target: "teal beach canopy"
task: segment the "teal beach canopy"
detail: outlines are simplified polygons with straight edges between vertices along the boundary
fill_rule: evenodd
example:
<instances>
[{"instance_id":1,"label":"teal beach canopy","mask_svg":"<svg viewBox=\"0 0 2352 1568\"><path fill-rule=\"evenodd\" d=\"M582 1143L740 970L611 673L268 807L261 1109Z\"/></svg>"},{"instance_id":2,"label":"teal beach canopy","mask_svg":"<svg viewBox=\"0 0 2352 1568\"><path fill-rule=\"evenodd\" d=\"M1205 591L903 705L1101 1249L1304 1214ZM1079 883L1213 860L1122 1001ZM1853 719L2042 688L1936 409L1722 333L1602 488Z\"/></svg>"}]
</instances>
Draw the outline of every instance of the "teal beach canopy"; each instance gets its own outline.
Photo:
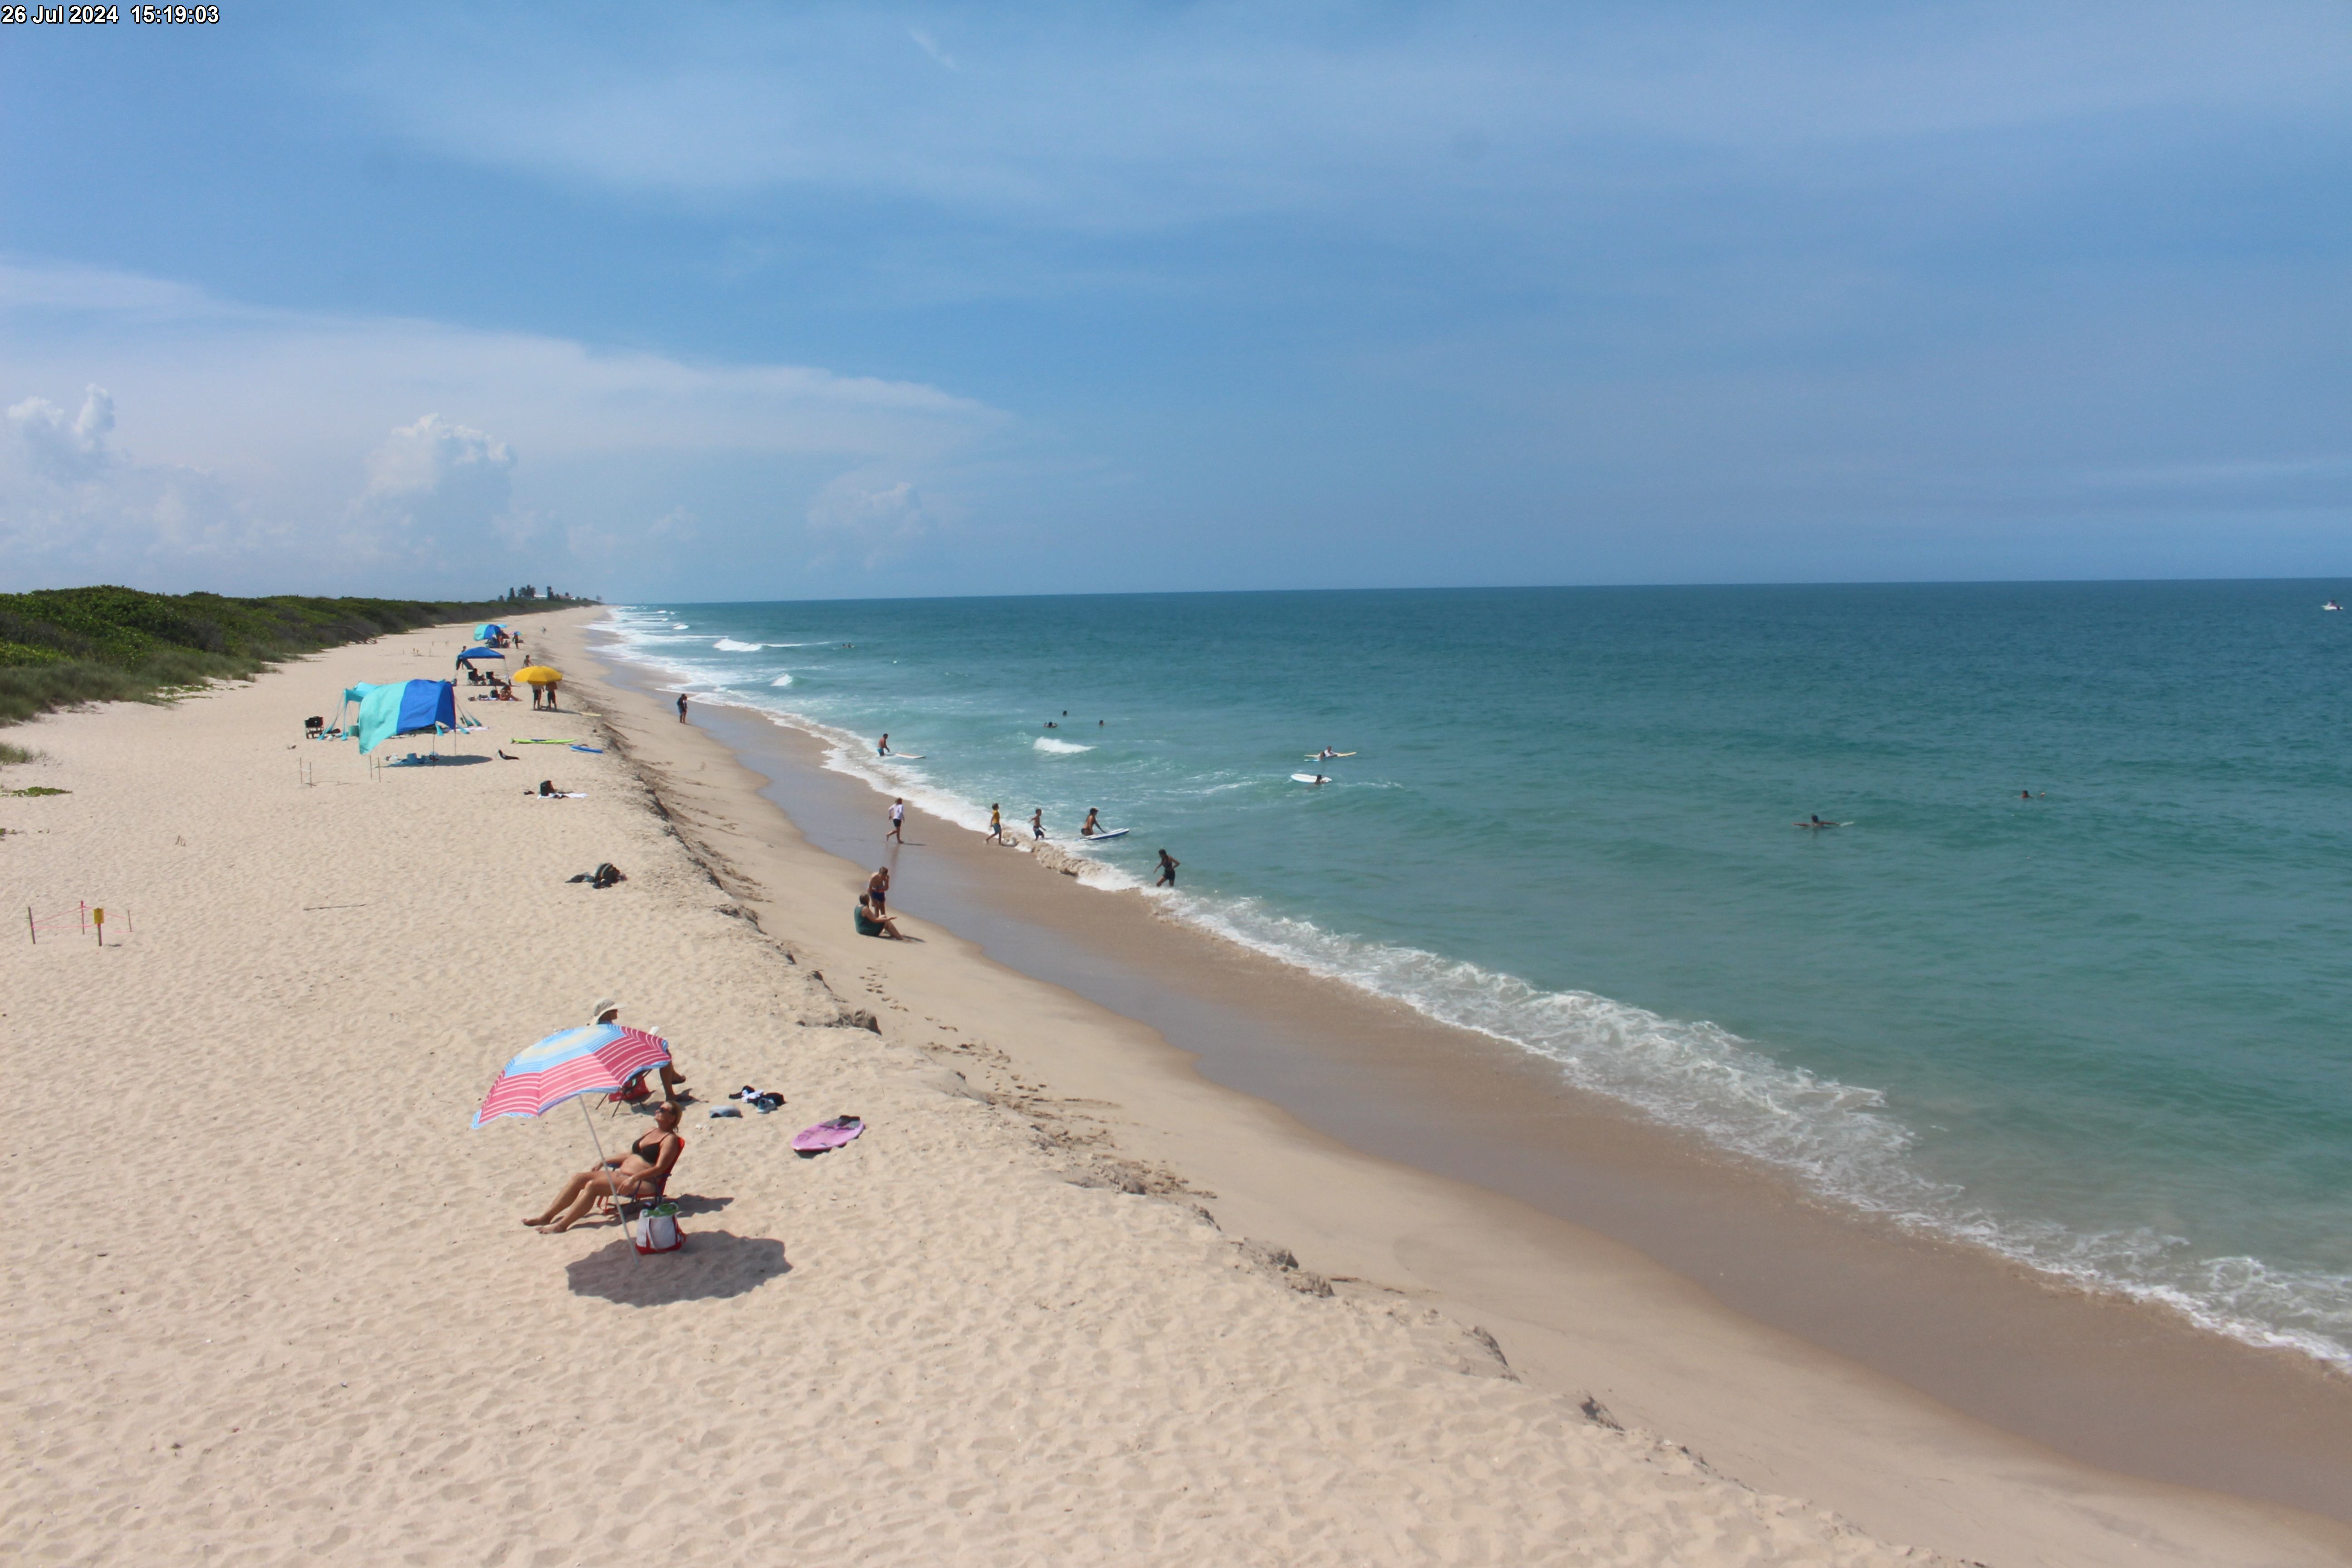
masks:
<instances>
[{"instance_id":1,"label":"teal beach canopy","mask_svg":"<svg viewBox=\"0 0 2352 1568\"><path fill-rule=\"evenodd\" d=\"M357 701L360 712L350 731L358 738L362 755L387 739L404 734L452 731L458 729L453 682L414 679L380 685L359 684L344 691L345 702Z\"/></svg>"}]
</instances>

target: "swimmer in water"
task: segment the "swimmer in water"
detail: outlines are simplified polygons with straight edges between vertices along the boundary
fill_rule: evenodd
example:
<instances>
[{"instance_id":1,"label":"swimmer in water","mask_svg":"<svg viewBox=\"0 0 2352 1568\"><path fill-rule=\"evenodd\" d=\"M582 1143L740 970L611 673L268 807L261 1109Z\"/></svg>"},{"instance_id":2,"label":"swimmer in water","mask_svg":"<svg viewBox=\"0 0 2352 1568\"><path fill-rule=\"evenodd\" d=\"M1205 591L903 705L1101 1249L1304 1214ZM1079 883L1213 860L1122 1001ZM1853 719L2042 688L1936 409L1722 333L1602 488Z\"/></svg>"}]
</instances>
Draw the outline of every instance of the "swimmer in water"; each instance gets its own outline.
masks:
<instances>
[{"instance_id":1,"label":"swimmer in water","mask_svg":"<svg viewBox=\"0 0 2352 1568\"><path fill-rule=\"evenodd\" d=\"M877 744L877 756L886 757L890 754L888 743L889 735L886 732L881 735Z\"/></svg>"},{"instance_id":2,"label":"swimmer in water","mask_svg":"<svg viewBox=\"0 0 2352 1568\"><path fill-rule=\"evenodd\" d=\"M1080 832L1082 837L1091 837L1099 831L1098 812L1097 808L1090 808L1081 827Z\"/></svg>"}]
</instances>

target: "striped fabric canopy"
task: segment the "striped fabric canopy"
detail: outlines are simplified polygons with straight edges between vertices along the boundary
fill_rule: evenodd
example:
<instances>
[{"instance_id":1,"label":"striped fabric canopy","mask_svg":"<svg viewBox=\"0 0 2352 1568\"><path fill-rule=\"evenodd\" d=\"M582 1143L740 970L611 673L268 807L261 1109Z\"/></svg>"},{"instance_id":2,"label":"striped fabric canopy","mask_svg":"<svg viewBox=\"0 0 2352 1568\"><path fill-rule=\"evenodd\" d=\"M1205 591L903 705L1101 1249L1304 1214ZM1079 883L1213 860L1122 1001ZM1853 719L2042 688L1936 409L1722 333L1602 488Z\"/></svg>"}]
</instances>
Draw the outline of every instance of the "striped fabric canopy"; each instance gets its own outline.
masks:
<instances>
[{"instance_id":1,"label":"striped fabric canopy","mask_svg":"<svg viewBox=\"0 0 2352 1568\"><path fill-rule=\"evenodd\" d=\"M498 1118L537 1116L567 1100L585 1095L613 1092L644 1071L671 1060L667 1041L634 1028L604 1023L567 1029L544 1038L509 1061L493 1084L472 1124L477 1129Z\"/></svg>"}]
</instances>

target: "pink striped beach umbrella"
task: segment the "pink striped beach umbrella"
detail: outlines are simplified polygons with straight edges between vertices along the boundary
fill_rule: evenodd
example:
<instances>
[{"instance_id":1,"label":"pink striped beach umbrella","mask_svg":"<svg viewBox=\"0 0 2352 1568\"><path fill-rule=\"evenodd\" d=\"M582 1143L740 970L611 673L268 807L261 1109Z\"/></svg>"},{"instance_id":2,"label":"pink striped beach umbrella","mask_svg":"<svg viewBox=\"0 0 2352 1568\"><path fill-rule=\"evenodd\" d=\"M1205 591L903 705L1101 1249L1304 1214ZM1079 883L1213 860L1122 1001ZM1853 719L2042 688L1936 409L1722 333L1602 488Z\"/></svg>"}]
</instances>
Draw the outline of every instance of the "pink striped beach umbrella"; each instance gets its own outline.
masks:
<instances>
[{"instance_id":1,"label":"pink striped beach umbrella","mask_svg":"<svg viewBox=\"0 0 2352 1568\"><path fill-rule=\"evenodd\" d=\"M636 1029L612 1024L598 1024L562 1030L538 1042L508 1062L492 1086L472 1124L478 1129L500 1117L537 1117L566 1100L616 1090L642 1073L672 1059L667 1041Z\"/></svg>"},{"instance_id":2,"label":"pink striped beach umbrella","mask_svg":"<svg viewBox=\"0 0 2352 1568\"><path fill-rule=\"evenodd\" d=\"M667 1041L642 1031L612 1024L598 1024L562 1030L540 1041L509 1061L495 1080L472 1124L478 1129L503 1116L535 1117L568 1100L580 1100L601 1167L606 1159L584 1097L614 1091L640 1074L672 1059Z\"/></svg>"}]
</instances>

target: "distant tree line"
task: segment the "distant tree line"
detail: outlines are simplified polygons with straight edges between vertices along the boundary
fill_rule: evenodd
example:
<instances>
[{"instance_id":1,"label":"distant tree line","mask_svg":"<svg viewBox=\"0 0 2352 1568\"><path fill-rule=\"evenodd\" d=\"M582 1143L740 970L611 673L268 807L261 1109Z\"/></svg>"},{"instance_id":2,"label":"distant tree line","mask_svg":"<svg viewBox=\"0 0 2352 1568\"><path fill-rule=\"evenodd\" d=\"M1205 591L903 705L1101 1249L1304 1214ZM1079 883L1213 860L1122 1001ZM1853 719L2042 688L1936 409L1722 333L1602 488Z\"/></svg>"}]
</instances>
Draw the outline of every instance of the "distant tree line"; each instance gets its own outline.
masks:
<instances>
[{"instance_id":1,"label":"distant tree line","mask_svg":"<svg viewBox=\"0 0 2352 1568\"><path fill-rule=\"evenodd\" d=\"M567 606L574 605L602 603L593 597L560 593L551 586L542 589L528 584L520 587L508 589L501 604L531 603L545 605L560 605Z\"/></svg>"},{"instance_id":2,"label":"distant tree line","mask_svg":"<svg viewBox=\"0 0 2352 1568\"><path fill-rule=\"evenodd\" d=\"M490 602L437 602L283 595L239 599L204 593L164 596L115 585L0 595L0 725L18 721L49 710L91 700L161 700L213 679L248 679L277 661L319 649L436 624L482 617L519 600L548 609L584 602L524 589Z\"/></svg>"}]
</instances>

